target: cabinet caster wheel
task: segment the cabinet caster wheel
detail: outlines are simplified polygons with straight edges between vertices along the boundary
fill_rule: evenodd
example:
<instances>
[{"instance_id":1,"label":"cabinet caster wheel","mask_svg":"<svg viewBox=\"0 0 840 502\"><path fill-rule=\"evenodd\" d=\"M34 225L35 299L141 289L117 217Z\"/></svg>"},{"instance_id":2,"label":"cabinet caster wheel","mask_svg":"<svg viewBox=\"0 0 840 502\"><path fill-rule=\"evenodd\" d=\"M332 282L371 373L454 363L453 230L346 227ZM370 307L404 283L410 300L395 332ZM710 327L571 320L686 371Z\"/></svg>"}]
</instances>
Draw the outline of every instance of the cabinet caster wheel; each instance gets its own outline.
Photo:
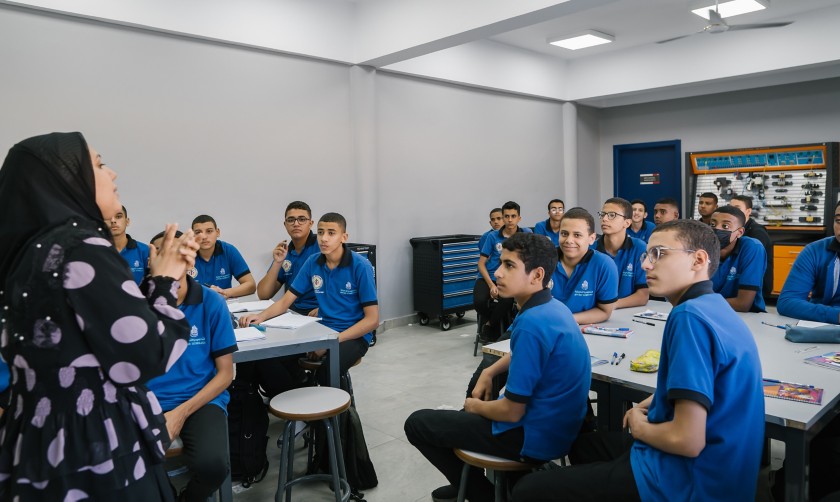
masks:
<instances>
[{"instance_id":1,"label":"cabinet caster wheel","mask_svg":"<svg viewBox=\"0 0 840 502\"><path fill-rule=\"evenodd\" d=\"M429 324L429 316L424 313L419 313L418 316L418 321L421 326L425 326Z\"/></svg>"},{"instance_id":2,"label":"cabinet caster wheel","mask_svg":"<svg viewBox=\"0 0 840 502\"><path fill-rule=\"evenodd\" d=\"M441 318L440 321L440 326L443 331L448 331L451 327L451 323L450 319L447 317L445 318Z\"/></svg>"},{"instance_id":3,"label":"cabinet caster wheel","mask_svg":"<svg viewBox=\"0 0 840 502\"><path fill-rule=\"evenodd\" d=\"M460 311L456 313L457 318L460 319L464 318L465 317L465 313L464 311Z\"/></svg>"}]
</instances>

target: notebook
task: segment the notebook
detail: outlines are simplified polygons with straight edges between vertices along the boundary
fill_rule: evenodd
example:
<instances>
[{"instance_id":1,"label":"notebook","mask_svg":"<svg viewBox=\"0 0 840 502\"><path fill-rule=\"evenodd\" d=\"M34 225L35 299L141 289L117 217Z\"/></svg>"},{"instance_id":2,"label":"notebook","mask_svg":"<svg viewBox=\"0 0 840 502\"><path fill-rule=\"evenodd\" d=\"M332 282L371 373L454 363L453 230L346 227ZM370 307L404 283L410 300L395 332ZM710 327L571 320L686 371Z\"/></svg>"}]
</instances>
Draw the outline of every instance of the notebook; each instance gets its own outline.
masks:
<instances>
[{"instance_id":1,"label":"notebook","mask_svg":"<svg viewBox=\"0 0 840 502\"><path fill-rule=\"evenodd\" d=\"M288 329L296 329L321 320L321 317L314 317L306 316L287 311L286 313L268 320L261 323L262 326L268 327Z\"/></svg>"},{"instance_id":2,"label":"notebook","mask_svg":"<svg viewBox=\"0 0 840 502\"><path fill-rule=\"evenodd\" d=\"M254 327L246 327L244 328L236 328L234 331L237 343L244 342L254 340L265 339L266 337L265 333L261 331Z\"/></svg>"},{"instance_id":3,"label":"notebook","mask_svg":"<svg viewBox=\"0 0 840 502\"><path fill-rule=\"evenodd\" d=\"M840 352L828 352L820 355L809 357L804 360L805 363L828 368L835 370L840 370Z\"/></svg>"},{"instance_id":4,"label":"notebook","mask_svg":"<svg viewBox=\"0 0 840 502\"><path fill-rule=\"evenodd\" d=\"M645 319L662 321L666 321L668 317L668 313L654 311L649 309L642 312L635 314L634 317Z\"/></svg>"},{"instance_id":5,"label":"notebook","mask_svg":"<svg viewBox=\"0 0 840 502\"><path fill-rule=\"evenodd\" d=\"M260 312L271 306L274 302L271 300L260 300L262 301L240 302L232 302L227 304L228 308L231 313L250 312Z\"/></svg>"},{"instance_id":6,"label":"notebook","mask_svg":"<svg viewBox=\"0 0 840 502\"><path fill-rule=\"evenodd\" d=\"M828 323L816 322L815 321L799 320L797 324L798 327L813 328L820 327L829 325Z\"/></svg>"},{"instance_id":7,"label":"notebook","mask_svg":"<svg viewBox=\"0 0 840 502\"><path fill-rule=\"evenodd\" d=\"M768 379L763 379L763 386L764 396L773 398L819 405L821 404L824 389L812 386Z\"/></svg>"},{"instance_id":8,"label":"notebook","mask_svg":"<svg viewBox=\"0 0 840 502\"><path fill-rule=\"evenodd\" d=\"M615 328L592 325L583 326L581 330L583 333L597 335L624 338L628 338L633 332L633 330L629 328Z\"/></svg>"}]
</instances>

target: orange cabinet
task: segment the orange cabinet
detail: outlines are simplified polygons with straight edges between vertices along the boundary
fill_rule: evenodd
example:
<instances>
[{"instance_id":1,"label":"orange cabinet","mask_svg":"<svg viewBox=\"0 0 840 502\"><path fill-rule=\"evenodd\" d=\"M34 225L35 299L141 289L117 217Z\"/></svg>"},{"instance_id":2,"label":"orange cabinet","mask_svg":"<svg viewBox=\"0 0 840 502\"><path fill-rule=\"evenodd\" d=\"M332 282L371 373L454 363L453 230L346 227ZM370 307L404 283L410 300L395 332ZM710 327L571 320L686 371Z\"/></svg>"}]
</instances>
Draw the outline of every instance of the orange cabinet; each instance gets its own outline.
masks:
<instances>
[{"instance_id":1,"label":"orange cabinet","mask_svg":"<svg viewBox=\"0 0 840 502\"><path fill-rule=\"evenodd\" d=\"M788 245L790 244L780 245L776 244L773 248L774 258L773 294L778 295L781 291L787 277L790 272L795 260L804 247L804 245Z\"/></svg>"}]
</instances>

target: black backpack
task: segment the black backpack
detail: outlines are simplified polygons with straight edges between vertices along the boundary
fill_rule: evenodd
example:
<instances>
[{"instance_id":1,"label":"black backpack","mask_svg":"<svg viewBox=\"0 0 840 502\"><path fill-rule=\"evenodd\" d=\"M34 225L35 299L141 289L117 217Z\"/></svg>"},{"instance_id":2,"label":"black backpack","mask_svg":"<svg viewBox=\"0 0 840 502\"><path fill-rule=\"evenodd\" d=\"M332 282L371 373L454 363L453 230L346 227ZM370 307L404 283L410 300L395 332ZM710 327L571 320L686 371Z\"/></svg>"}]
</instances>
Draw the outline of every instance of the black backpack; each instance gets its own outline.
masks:
<instances>
[{"instance_id":1,"label":"black backpack","mask_svg":"<svg viewBox=\"0 0 840 502\"><path fill-rule=\"evenodd\" d=\"M262 480L266 475L269 465L266 450L268 439L267 435L269 420L264 403L256 385L251 383L233 381L228 390L230 394L230 401L228 405L228 421L231 475L233 480L241 481L244 488Z\"/></svg>"},{"instance_id":2,"label":"black backpack","mask_svg":"<svg viewBox=\"0 0 840 502\"><path fill-rule=\"evenodd\" d=\"M352 494L351 499L357 501L363 501L364 493L359 491L374 488L378 485L378 479L366 445L361 422L355 407L351 407L339 416L339 426L342 450L346 473ZM317 472L330 473L329 458L325 435L326 429L319 423L315 430L315 456L313 464L309 466L309 473Z\"/></svg>"}]
</instances>

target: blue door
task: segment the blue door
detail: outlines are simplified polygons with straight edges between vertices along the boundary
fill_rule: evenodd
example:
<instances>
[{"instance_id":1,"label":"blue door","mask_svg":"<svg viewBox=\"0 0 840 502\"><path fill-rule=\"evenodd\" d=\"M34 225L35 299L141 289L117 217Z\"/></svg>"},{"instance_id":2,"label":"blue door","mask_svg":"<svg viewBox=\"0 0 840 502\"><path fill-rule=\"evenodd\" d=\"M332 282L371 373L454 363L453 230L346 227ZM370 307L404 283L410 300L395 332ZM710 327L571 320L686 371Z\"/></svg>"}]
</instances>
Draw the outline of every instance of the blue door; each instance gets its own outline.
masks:
<instances>
[{"instance_id":1,"label":"blue door","mask_svg":"<svg viewBox=\"0 0 840 502\"><path fill-rule=\"evenodd\" d=\"M640 199L645 200L648 210L648 220L653 221L653 207L656 200L667 197L676 199L679 205L681 217L686 214L682 204L681 185L681 140L676 140L656 142L619 145L613 146L614 160L614 194L627 200Z\"/></svg>"}]
</instances>

